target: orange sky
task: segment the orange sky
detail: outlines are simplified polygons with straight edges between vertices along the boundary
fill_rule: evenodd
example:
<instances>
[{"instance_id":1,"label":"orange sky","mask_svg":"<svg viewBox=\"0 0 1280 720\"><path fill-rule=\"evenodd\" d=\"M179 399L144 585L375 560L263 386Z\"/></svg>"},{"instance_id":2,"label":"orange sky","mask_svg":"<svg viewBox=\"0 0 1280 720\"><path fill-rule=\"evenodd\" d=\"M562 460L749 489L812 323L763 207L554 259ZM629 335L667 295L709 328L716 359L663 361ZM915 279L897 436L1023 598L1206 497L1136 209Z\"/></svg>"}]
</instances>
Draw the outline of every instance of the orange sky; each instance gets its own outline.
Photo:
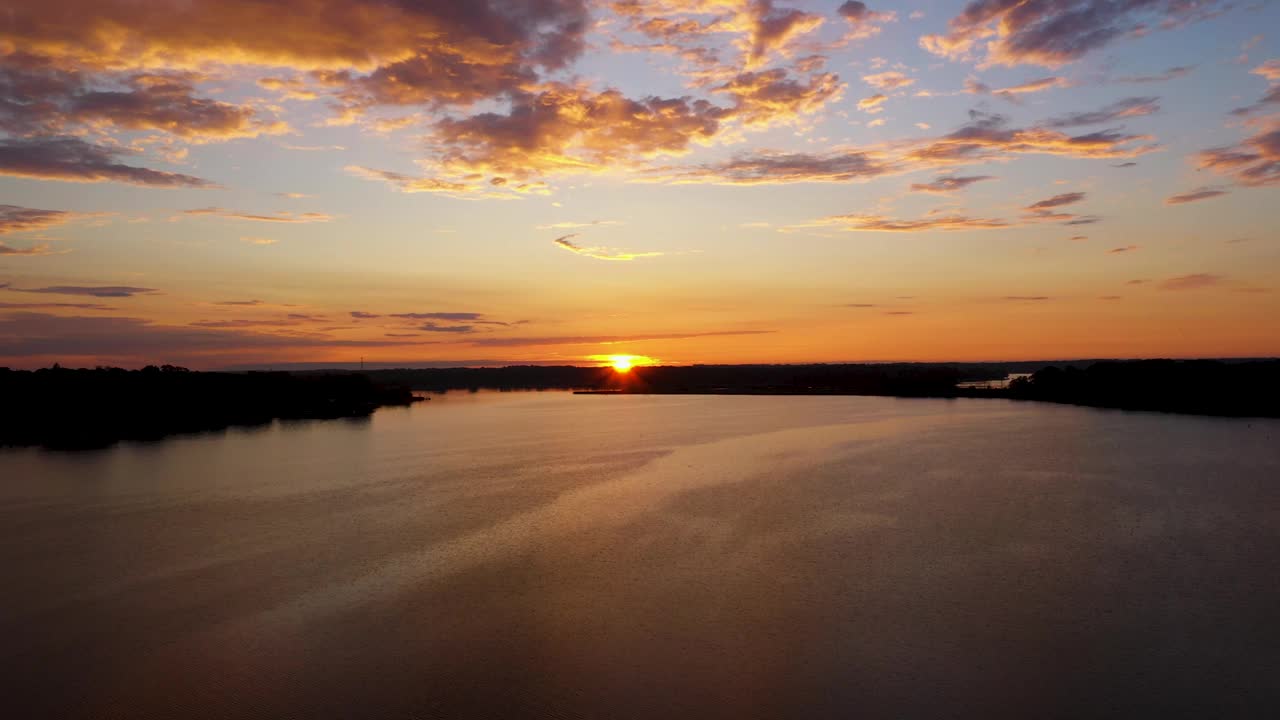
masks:
<instances>
[{"instance_id":1,"label":"orange sky","mask_svg":"<svg viewBox=\"0 0 1280 720\"><path fill-rule=\"evenodd\" d=\"M1273 206L1280 196L1280 36L1276 4L1072 1L1011 15L998 4L715 0L383 3L372 0L282 0L267 15L259 2L55 0L21 4L0 21L0 366L176 363L199 368L300 363L592 363L624 353L670 363L1280 356L1280 232Z\"/></svg>"}]
</instances>

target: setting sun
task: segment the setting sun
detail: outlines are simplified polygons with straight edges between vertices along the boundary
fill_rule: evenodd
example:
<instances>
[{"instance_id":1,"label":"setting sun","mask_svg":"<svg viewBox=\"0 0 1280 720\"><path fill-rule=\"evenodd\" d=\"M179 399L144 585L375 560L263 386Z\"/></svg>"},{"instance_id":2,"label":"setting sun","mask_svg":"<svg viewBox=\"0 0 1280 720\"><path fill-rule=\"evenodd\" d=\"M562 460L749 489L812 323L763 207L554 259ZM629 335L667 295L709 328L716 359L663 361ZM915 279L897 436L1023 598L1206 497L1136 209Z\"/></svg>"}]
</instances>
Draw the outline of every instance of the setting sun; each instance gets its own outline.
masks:
<instances>
[{"instance_id":1,"label":"setting sun","mask_svg":"<svg viewBox=\"0 0 1280 720\"><path fill-rule=\"evenodd\" d=\"M614 370L619 373L627 373L633 368L633 357L628 355L619 355L610 357L610 363Z\"/></svg>"}]
</instances>

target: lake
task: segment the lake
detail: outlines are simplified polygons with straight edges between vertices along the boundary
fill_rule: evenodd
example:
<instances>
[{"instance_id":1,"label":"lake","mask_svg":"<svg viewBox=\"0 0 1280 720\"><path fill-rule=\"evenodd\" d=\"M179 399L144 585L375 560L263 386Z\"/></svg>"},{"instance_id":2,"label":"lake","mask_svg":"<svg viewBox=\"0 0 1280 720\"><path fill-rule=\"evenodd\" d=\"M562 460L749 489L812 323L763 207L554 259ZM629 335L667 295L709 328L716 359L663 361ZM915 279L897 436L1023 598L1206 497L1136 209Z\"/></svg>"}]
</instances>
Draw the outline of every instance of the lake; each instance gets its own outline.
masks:
<instances>
[{"instance_id":1,"label":"lake","mask_svg":"<svg viewBox=\"0 0 1280 720\"><path fill-rule=\"evenodd\" d=\"M863 397L585 396L546 392L448 394L410 408L381 410L367 420L287 423L74 453L0 449L0 691L8 717L159 718L599 718L1274 717L1280 709L1280 421L1134 413L1000 400L928 400Z\"/></svg>"}]
</instances>

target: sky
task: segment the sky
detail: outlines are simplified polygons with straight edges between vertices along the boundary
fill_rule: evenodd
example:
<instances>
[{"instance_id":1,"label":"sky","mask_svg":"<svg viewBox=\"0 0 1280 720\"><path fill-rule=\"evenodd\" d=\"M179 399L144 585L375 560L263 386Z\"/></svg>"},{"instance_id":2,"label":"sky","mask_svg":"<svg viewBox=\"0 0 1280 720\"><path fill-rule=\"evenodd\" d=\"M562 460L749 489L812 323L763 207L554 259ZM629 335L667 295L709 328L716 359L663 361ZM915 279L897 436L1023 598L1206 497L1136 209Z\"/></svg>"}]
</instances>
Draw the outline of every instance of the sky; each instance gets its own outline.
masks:
<instances>
[{"instance_id":1,"label":"sky","mask_svg":"<svg viewBox=\"0 0 1280 720\"><path fill-rule=\"evenodd\" d=\"M18 3L0 13L0 367L178 364L200 369L301 364L590 364L616 354L667 364L1280 356L1280 3L1269 0L1006 0L889 2L749 0L46 0Z\"/></svg>"}]
</instances>

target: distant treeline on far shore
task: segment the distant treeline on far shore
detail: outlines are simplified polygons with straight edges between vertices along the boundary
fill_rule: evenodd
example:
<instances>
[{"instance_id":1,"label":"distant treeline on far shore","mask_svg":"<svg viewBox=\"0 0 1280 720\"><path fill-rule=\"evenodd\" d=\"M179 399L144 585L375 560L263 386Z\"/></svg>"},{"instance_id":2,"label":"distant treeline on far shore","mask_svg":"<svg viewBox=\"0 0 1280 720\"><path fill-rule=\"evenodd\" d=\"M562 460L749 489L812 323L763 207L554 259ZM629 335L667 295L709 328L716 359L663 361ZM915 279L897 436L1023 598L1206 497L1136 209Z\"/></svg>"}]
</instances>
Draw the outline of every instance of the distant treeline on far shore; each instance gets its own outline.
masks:
<instances>
[{"instance_id":1,"label":"distant treeline on far shore","mask_svg":"<svg viewBox=\"0 0 1280 720\"><path fill-rule=\"evenodd\" d=\"M0 445L40 445L57 448L83 448L105 446L120 440L147 440L178 433L223 429L235 425L257 425L277 419L324 419L367 416L380 406L409 404L414 396L406 387L389 386L363 376L348 374L308 375L263 372L241 373L194 372L168 365L131 371L117 368L70 369L55 367L33 371L15 371L0 367L0 394L5 412L0 413Z\"/></svg>"},{"instance_id":2,"label":"distant treeline on far shore","mask_svg":"<svg viewBox=\"0 0 1280 720\"><path fill-rule=\"evenodd\" d=\"M1221 361L1211 360L1141 360L1056 363L1050 365L1029 363L740 365L640 366L624 373L608 367L542 366L309 371L299 372L193 372L169 365L130 371L117 368L71 369L56 367L32 371L0 370L0 394L6 411L0 414L0 445L41 445L49 447L96 447L124 439L150 439L178 433L266 423L274 419L319 419L366 416L382 405L409 405L415 398L412 391L557 389L618 393L689 394L866 395L951 398L970 397L1033 400L1111 408L1233 416L1280 417L1280 360ZM1016 378L1004 388L960 387L964 381L997 379L1034 370L1029 377Z\"/></svg>"},{"instance_id":3,"label":"distant treeline on far shore","mask_svg":"<svg viewBox=\"0 0 1280 720\"><path fill-rule=\"evenodd\" d=\"M637 367L624 374L607 367L523 366L496 368L440 368L375 370L364 373L379 382L394 383L422 391L470 389L567 389L639 393L740 394L839 394L915 397L977 397L1034 400L1112 408L1218 415L1280 417L1280 360L1152 360L1110 361L1097 361L928 364L924 363L775 365L713 365ZM1007 388L959 388L963 381L998 380L1011 373L1031 373L1029 377L1014 379Z\"/></svg>"}]
</instances>

